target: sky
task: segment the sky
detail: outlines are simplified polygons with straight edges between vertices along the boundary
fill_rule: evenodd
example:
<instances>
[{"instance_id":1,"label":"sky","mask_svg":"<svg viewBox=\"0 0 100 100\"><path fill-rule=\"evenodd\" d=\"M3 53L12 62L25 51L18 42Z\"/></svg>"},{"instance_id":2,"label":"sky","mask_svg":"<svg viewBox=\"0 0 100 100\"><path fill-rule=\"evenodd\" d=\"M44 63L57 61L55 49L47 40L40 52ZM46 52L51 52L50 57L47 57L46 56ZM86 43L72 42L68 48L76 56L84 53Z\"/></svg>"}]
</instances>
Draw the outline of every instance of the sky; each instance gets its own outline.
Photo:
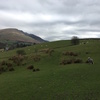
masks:
<instances>
[{"instance_id":1,"label":"sky","mask_svg":"<svg viewBox=\"0 0 100 100\"><path fill-rule=\"evenodd\" d=\"M49 41L64 40L68 40L72 38L73 36L77 36L79 38L100 38L100 0L0 0L0 29L11 28L16 28L25 32L33 34L38 36L44 39Z\"/></svg>"}]
</instances>

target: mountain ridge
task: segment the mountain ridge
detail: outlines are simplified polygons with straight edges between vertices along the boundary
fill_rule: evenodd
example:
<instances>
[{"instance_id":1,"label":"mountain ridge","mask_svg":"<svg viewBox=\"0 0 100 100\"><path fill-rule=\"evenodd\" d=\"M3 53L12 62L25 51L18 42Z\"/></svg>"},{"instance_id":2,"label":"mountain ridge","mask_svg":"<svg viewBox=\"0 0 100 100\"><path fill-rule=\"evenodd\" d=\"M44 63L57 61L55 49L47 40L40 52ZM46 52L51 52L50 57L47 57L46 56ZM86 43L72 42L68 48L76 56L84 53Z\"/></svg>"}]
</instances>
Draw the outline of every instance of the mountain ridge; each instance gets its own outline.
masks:
<instances>
[{"instance_id":1,"label":"mountain ridge","mask_svg":"<svg viewBox=\"0 0 100 100\"><path fill-rule=\"evenodd\" d=\"M5 40L9 41L7 40L12 41L17 41L28 42L37 43L41 43L46 42L46 41L39 37L32 34L30 34L21 30L14 28L7 28L5 29L0 29L0 39L1 41Z\"/></svg>"}]
</instances>

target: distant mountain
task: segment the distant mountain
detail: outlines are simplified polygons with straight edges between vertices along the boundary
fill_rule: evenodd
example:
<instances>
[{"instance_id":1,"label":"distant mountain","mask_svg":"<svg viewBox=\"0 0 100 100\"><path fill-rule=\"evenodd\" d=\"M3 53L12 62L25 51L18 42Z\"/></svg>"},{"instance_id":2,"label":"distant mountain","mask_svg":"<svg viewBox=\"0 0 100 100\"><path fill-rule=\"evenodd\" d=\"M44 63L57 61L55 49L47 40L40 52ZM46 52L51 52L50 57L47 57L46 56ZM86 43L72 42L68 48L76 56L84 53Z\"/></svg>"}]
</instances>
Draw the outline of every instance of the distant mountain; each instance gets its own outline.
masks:
<instances>
[{"instance_id":1,"label":"distant mountain","mask_svg":"<svg viewBox=\"0 0 100 100\"><path fill-rule=\"evenodd\" d=\"M12 28L7 28L9 29L1 29L0 32L0 41L16 41L25 42L38 43L46 42L46 41L39 37L32 34L27 34L29 33L24 32L21 30L16 29Z\"/></svg>"},{"instance_id":2,"label":"distant mountain","mask_svg":"<svg viewBox=\"0 0 100 100\"><path fill-rule=\"evenodd\" d=\"M42 42L46 42L48 41L44 40L38 36L37 36L33 34L28 34L30 33L24 32L22 30L22 33L38 41L41 43Z\"/></svg>"},{"instance_id":3,"label":"distant mountain","mask_svg":"<svg viewBox=\"0 0 100 100\"><path fill-rule=\"evenodd\" d=\"M44 40L41 38L33 34L26 34L29 36L33 38L34 39L38 40L40 42L46 42L48 41Z\"/></svg>"}]
</instances>

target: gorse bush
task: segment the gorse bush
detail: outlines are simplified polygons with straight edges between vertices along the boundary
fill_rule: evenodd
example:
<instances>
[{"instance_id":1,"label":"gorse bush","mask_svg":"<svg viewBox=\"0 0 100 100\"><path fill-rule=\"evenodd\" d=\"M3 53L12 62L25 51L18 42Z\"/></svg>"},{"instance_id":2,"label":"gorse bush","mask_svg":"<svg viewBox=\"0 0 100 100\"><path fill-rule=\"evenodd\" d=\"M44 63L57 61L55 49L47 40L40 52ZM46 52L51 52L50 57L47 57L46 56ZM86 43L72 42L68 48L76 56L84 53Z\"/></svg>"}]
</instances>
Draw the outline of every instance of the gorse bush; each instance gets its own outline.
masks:
<instances>
[{"instance_id":1,"label":"gorse bush","mask_svg":"<svg viewBox=\"0 0 100 100\"><path fill-rule=\"evenodd\" d=\"M34 66L32 65L30 65L26 68L29 70L33 70L33 72L40 71L40 69L38 68L34 68Z\"/></svg>"},{"instance_id":2,"label":"gorse bush","mask_svg":"<svg viewBox=\"0 0 100 100\"><path fill-rule=\"evenodd\" d=\"M41 57L40 59L40 55L34 55L33 54L32 59L36 62L40 61Z\"/></svg>"},{"instance_id":3,"label":"gorse bush","mask_svg":"<svg viewBox=\"0 0 100 100\"><path fill-rule=\"evenodd\" d=\"M42 52L43 52L49 55L50 57L54 51L54 49L46 48L39 51Z\"/></svg>"},{"instance_id":4,"label":"gorse bush","mask_svg":"<svg viewBox=\"0 0 100 100\"><path fill-rule=\"evenodd\" d=\"M8 59L14 62L13 63L17 64L18 66L21 65L24 59L24 56L20 55L16 55L18 56L14 56Z\"/></svg>"},{"instance_id":5,"label":"gorse bush","mask_svg":"<svg viewBox=\"0 0 100 100\"><path fill-rule=\"evenodd\" d=\"M39 68L34 69L36 68L33 68L33 72L41 71L40 70Z\"/></svg>"},{"instance_id":6,"label":"gorse bush","mask_svg":"<svg viewBox=\"0 0 100 100\"><path fill-rule=\"evenodd\" d=\"M12 63L6 63L6 66L9 67L7 68L12 67Z\"/></svg>"},{"instance_id":7,"label":"gorse bush","mask_svg":"<svg viewBox=\"0 0 100 100\"><path fill-rule=\"evenodd\" d=\"M1 65L6 65L6 61L4 59L1 63Z\"/></svg>"},{"instance_id":8,"label":"gorse bush","mask_svg":"<svg viewBox=\"0 0 100 100\"><path fill-rule=\"evenodd\" d=\"M14 71L13 64L10 62L9 62L3 60L0 64L0 74L4 72L10 71Z\"/></svg>"},{"instance_id":9,"label":"gorse bush","mask_svg":"<svg viewBox=\"0 0 100 100\"><path fill-rule=\"evenodd\" d=\"M61 53L66 56L78 56L78 54L74 52L70 51L66 51L66 52Z\"/></svg>"},{"instance_id":10,"label":"gorse bush","mask_svg":"<svg viewBox=\"0 0 100 100\"><path fill-rule=\"evenodd\" d=\"M39 67L38 69L37 67L36 71L40 71Z\"/></svg>"},{"instance_id":11,"label":"gorse bush","mask_svg":"<svg viewBox=\"0 0 100 100\"><path fill-rule=\"evenodd\" d=\"M27 68L27 69L31 69L30 70L34 68L34 66L33 65L29 65Z\"/></svg>"},{"instance_id":12,"label":"gorse bush","mask_svg":"<svg viewBox=\"0 0 100 100\"><path fill-rule=\"evenodd\" d=\"M14 68L12 66L10 69L9 67L9 71L14 71Z\"/></svg>"},{"instance_id":13,"label":"gorse bush","mask_svg":"<svg viewBox=\"0 0 100 100\"><path fill-rule=\"evenodd\" d=\"M78 58L79 59L75 59L74 62L75 63L82 63L82 59Z\"/></svg>"},{"instance_id":14,"label":"gorse bush","mask_svg":"<svg viewBox=\"0 0 100 100\"><path fill-rule=\"evenodd\" d=\"M60 62L60 65L63 65L76 63L82 63L82 59L78 58L72 59L74 58L70 59L66 59L68 60L64 59Z\"/></svg>"},{"instance_id":15,"label":"gorse bush","mask_svg":"<svg viewBox=\"0 0 100 100\"><path fill-rule=\"evenodd\" d=\"M6 67L4 66L0 66L0 73L5 72L6 71Z\"/></svg>"}]
</instances>

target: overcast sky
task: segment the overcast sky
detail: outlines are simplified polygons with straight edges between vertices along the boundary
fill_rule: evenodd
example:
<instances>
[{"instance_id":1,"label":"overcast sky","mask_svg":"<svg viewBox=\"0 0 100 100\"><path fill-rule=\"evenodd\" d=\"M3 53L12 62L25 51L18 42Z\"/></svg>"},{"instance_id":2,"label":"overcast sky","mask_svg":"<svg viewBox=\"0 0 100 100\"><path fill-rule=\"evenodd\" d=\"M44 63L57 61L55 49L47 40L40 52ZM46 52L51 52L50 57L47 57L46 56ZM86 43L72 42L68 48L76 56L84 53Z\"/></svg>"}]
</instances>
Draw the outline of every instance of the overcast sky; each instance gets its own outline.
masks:
<instances>
[{"instance_id":1,"label":"overcast sky","mask_svg":"<svg viewBox=\"0 0 100 100\"><path fill-rule=\"evenodd\" d=\"M73 37L71 36L76 36L80 38L100 38L100 0L0 0L0 29L9 28L16 28L23 31L37 35L46 40L52 41L61 40L70 39Z\"/></svg>"}]
</instances>

